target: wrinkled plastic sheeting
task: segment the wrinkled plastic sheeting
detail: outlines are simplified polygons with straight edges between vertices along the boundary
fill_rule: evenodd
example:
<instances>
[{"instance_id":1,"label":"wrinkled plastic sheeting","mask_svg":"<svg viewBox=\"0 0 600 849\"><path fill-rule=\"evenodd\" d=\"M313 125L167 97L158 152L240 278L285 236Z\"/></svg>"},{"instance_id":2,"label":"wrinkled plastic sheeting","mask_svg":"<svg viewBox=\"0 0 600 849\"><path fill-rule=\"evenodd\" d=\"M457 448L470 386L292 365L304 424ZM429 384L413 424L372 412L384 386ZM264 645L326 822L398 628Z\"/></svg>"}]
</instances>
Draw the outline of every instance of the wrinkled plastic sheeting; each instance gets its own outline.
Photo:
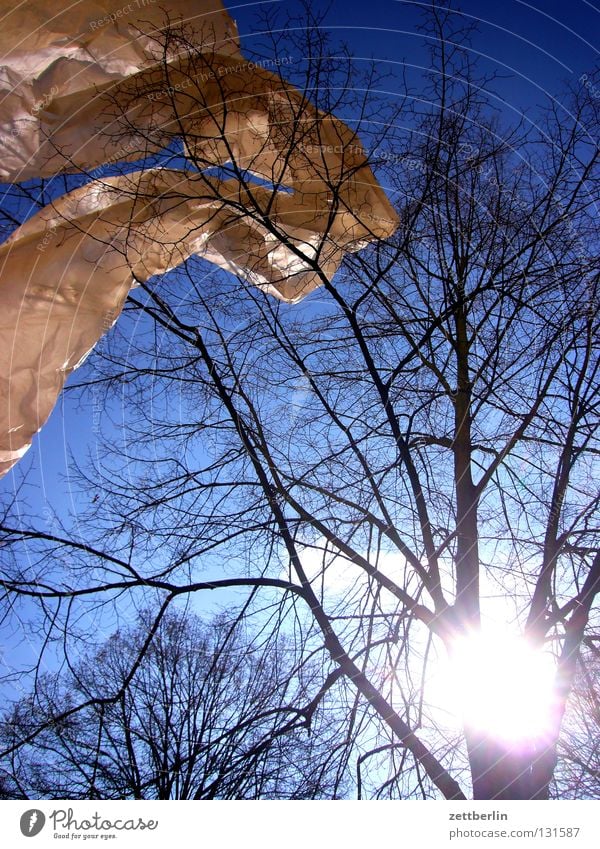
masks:
<instances>
[{"instance_id":1,"label":"wrinkled plastic sheeting","mask_svg":"<svg viewBox=\"0 0 600 849\"><path fill-rule=\"evenodd\" d=\"M224 9L220 0L203 0L199 3L188 0L169 0L165 3L148 0L132 0L127 5L120 0L52 0L27 0L16 5L12 0L0 0L0 178L12 182L40 175L33 164L49 134L47 111L53 103L69 96L68 107L77 110L77 103L84 103L106 84L120 81L160 61L169 60L191 49L241 58L236 24ZM82 118L78 125L80 134L85 135L89 129Z\"/></svg>"},{"instance_id":2,"label":"wrinkled plastic sheeting","mask_svg":"<svg viewBox=\"0 0 600 849\"><path fill-rule=\"evenodd\" d=\"M236 181L222 181L165 169L153 169L91 183L60 198L18 228L0 248L2 283L2 309L0 313L0 357L9 367L0 380L0 393L6 401L0 410L0 474L9 470L28 448L32 437L46 421L69 374L83 361L100 337L115 323L131 287L174 268L195 254L248 280L265 291L291 302L297 301L322 283L321 273L331 278L341 262L343 249L319 232L321 222L315 222L315 229L293 225L293 197L282 197L283 204L271 211L271 223L282 232L279 239L244 211L250 203L267 207L273 192L257 186L249 199ZM318 253L318 272L309 266Z\"/></svg>"},{"instance_id":3,"label":"wrinkled plastic sheeting","mask_svg":"<svg viewBox=\"0 0 600 849\"><path fill-rule=\"evenodd\" d=\"M20 458L50 413L66 379L118 317L131 287L174 268L196 254L285 301L296 302L336 273L345 253L392 234L399 219L367 164L367 158L356 135L337 118L319 112L277 74L242 59L234 24L217 0L192 5L185 0L169 0L170 19L187 16L184 41L164 36L164 10L140 3L137 14L119 14L115 2L79 3L72 7L62 0L53 19L46 20L43 2L24 3L32 19L0 33L0 47L8 51L2 74L8 92L0 107L5 149L3 178L12 181L76 171L102 177L115 162L140 160L184 135L186 156L200 171L226 165L240 179L223 179L159 168L96 180L59 198L16 230L0 250L0 352L6 365L0 384L4 404L0 417L0 475ZM249 172L272 187L241 182ZM165 59L157 60L156 48L169 46Z\"/></svg>"},{"instance_id":4,"label":"wrinkled plastic sheeting","mask_svg":"<svg viewBox=\"0 0 600 849\"><path fill-rule=\"evenodd\" d=\"M118 0L41 0L26 0L16 3L12 0L0 0L0 56L4 65L12 68L24 78L35 78L58 60L72 59L107 72L122 75L134 73L146 65L163 57L163 41L166 27L183 26L187 42L204 49L238 53L239 41L235 24L219 0L170 0L163 2L152 0L131 0L128 4ZM76 78L72 82L73 88L80 87Z\"/></svg>"}]
</instances>

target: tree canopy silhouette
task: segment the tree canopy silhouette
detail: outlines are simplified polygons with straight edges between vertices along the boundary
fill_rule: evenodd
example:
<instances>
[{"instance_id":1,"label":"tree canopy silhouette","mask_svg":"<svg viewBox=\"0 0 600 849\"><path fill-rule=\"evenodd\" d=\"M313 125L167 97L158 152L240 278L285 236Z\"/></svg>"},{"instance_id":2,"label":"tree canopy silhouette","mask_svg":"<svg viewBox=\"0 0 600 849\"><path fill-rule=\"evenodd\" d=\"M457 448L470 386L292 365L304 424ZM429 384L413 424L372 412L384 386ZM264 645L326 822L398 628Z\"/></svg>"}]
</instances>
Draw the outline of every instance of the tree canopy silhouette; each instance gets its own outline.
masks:
<instances>
[{"instance_id":1,"label":"tree canopy silhouette","mask_svg":"<svg viewBox=\"0 0 600 849\"><path fill-rule=\"evenodd\" d=\"M112 426L97 436L97 453L73 468L80 505L76 527L46 527L14 500L3 514L3 586L15 609L63 640L66 652L80 631L83 611L120 611L130 601L157 595L164 611L179 596L228 593L244 598L244 615L271 638L282 632L299 649L298 667L288 681L316 662L321 672L292 706L311 711L333 692L342 722L338 732L354 793L361 797L544 798L559 792L555 778L562 722L586 643L597 638L600 559L598 552L598 244L594 219L598 198L598 105L586 90L571 91L567 110L550 103L536 121L509 125L493 106L493 79L482 78L452 17L434 6L424 24L433 63L417 98L408 86L396 100L368 94L354 113L369 163L394 201L402 224L397 232L345 257L334 278L321 266L321 255L303 257L322 287L296 307L271 300L256 288L193 259L168 276L141 282L106 344L85 364L71 390L97 409L123 409L118 438ZM458 697L481 697L481 666L456 672L460 645L482 641L496 621L532 652L552 665L551 691L535 726L513 736L488 727ZM373 92L375 75L359 84L349 63L329 57L323 35L311 26L304 35L273 27L274 50L307 56L302 89L319 108L340 114L344 95L356 110L358 91ZM497 672L511 713L517 716L526 696L524 681L508 687ZM274 240L293 252L289 234L251 207ZM238 163L237 177L253 189Z\"/></svg>"}]
</instances>

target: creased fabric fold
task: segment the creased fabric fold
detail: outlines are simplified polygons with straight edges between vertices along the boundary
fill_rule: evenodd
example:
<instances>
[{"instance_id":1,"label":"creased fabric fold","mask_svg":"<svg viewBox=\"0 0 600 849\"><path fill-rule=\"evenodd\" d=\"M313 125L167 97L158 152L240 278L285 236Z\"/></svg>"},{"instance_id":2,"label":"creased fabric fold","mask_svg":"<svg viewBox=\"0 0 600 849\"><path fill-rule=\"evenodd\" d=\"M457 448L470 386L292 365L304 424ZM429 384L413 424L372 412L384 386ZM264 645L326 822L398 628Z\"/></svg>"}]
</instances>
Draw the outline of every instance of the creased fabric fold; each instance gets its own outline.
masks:
<instances>
[{"instance_id":1,"label":"creased fabric fold","mask_svg":"<svg viewBox=\"0 0 600 849\"><path fill-rule=\"evenodd\" d=\"M284 301L296 302L334 275L346 254L393 233L399 223L395 211L368 165L368 157L355 133L336 117L320 112L277 73L243 59L234 23L217 0L194 4L169 0L170 29L163 7L131 4L119 7L111 0L71 5L61 0L51 20L38 0L20 5L27 14L18 20L8 12L6 0L0 0L6 28L0 31L0 50L6 51L0 72L1 177L13 181L79 171L93 178L82 187L63 195L19 227L0 248L0 352L1 356L0 475L14 465L48 417L66 379L118 317L131 287L165 273L196 254ZM115 162L135 162L173 145L181 139L190 170L151 168L114 176Z\"/></svg>"}]
</instances>

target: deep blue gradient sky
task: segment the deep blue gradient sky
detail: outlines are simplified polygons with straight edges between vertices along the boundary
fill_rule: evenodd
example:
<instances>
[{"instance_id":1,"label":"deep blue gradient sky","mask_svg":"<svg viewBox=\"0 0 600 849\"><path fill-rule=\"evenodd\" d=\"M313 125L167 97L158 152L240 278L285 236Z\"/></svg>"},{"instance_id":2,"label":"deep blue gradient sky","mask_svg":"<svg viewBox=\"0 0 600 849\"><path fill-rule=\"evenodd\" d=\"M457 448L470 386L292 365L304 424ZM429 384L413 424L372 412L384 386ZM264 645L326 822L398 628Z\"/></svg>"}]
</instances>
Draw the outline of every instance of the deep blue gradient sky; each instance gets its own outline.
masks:
<instances>
[{"instance_id":1,"label":"deep blue gradient sky","mask_svg":"<svg viewBox=\"0 0 600 849\"><path fill-rule=\"evenodd\" d=\"M511 122L524 115L527 120L536 121L536 107L550 97L561 105L566 84L581 86L580 79L598 67L598 36L600 32L600 9L588 0L538 0L534 3L513 0L497 3L490 0L464 0L460 5L465 23L478 22L479 28L472 38L472 52L480 57L482 72L502 74L493 89L500 95L505 118ZM76 523L78 513L87 507L70 485L70 453L80 457L95 450L96 410L78 403L76 393L63 395L50 419L24 460L0 482L0 492L9 495L19 488L17 499L24 509L40 516L40 521L52 528L54 511ZM332 0L328 3L318 0L311 5L315 11L328 10L324 24L330 31L334 41L345 41L358 64L375 59L383 71L393 69L400 75L405 64L413 79L418 79L419 69L427 66L428 57L423 34L416 30L425 4L399 0ZM263 40L256 15L268 8L282 16L302 14L302 5L296 0L271 0L266 3L226 3L238 25L243 50L262 50ZM118 399L109 414L117 435L120 411ZM82 375L75 374L70 382L77 382Z\"/></svg>"},{"instance_id":2,"label":"deep blue gradient sky","mask_svg":"<svg viewBox=\"0 0 600 849\"><path fill-rule=\"evenodd\" d=\"M576 80L597 64L600 29L600 10L593 3L582 0L567 3L560 0L539 0L535 3L513 0L494 2L490 0L463 0L456 15L466 23L476 23L480 31L473 37L472 50L481 57L483 71L496 71L513 77L501 86L508 105L523 110L542 101L544 95L558 96L564 80ZM373 58L381 62L422 64L427 61L422 35L416 28L424 10L430 4L403 0L331 0L331 3L313 2L311 6L314 10L329 9L324 22L334 35L347 43L357 58ZM227 5L237 22L243 45L251 48L254 41L256 10L270 7L283 14L287 12L301 14L301 5L295 0L274 0L270 3Z\"/></svg>"},{"instance_id":3,"label":"deep blue gradient sky","mask_svg":"<svg viewBox=\"0 0 600 849\"><path fill-rule=\"evenodd\" d=\"M472 50L480 59L482 71L503 75L493 86L502 99L507 120L513 121L524 115L527 120L536 121L536 106L551 98L561 105L566 83L577 86L581 77L598 67L598 35L600 31L600 10L588 0L573 0L567 4L558 0L539 0L535 3L513 0L497 3L490 0L463 0L456 15L466 23L478 23L478 31L472 36ZM345 42L358 63L375 59L382 69L400 73L405 65L414 79L418 79L418 69L428 65L428 57L423 34L416 30L426 4L407 0L333 0L326 2L311 3L312 10L326 12L324 23L334 41ZM92 411L79 406L67 396L57 406L51 420L40 435L20 468L0 482L1 489L10 490L20 481L25 469L30 483L27 489L28 500L46 509L58 489L68 493L68 456L69 447L77 453L92 446ZM303 5L297 0L271 0L265 3L226 3L238 25L243 50L261 50L264 42L258 22L260 13L269 9L283 22L288 15L302 16ZM71 497L59 499L68 510L77 512L77 504Z\"/></svg>"}]
</instances>

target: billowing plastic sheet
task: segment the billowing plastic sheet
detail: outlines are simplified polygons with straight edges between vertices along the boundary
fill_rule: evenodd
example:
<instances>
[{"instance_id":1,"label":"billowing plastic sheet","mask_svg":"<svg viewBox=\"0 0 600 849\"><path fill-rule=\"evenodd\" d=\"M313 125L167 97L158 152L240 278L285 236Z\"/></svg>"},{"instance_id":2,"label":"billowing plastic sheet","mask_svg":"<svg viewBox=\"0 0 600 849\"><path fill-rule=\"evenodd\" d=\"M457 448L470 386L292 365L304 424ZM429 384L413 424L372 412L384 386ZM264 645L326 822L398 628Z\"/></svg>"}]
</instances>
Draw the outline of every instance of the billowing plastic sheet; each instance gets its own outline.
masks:
<instances>
[{"instance_id":1,"label":"billowing plastic sheet","mask_svg":"<svg viewBox=\"0 0 600 849\"><path fill-rule=\"evenodd\" d=\"M94 99L103 86L120 82L142 70L191 50L214 52L243 61L236 26L219 0L169 0L163 3L152 0L132 0L128 4L118 0L51 0L29 0L16 4L10 0L0 0L0 178L11 182L54 173L66 164L64 153L59 149L52 165L42 170L35 163L47 158L39 148L53 149L53 141L48 139L56 125L56 113L62 103L80 138L91 132L84 115L78 114L80 106Z\"/></svg>"},{"instance_id":2,"label":"billowing plastic sheet","mask_svg":"<svg viewBox=\"0 0 600 849\"><path fill-rule=\"evenodd\" d=\"M0 107L4 143L10 136L12 147L5 151L2 174L7 181L81 171L96 179L58 199L16 230L0 250L0 351L2 359L0 430L0 475L20 458L51 412L65 380L117 319L131 287L176 267L193 255L199 255L285 301L295 302L333 276L345 254L393 233L399 220L367 164L367 156L355 134L337 118L319 112L275 72L248 62L241 56L234 23L216 0L197 3L169 0L171 22L187 16L183 39L165 35L164 7L129 4L128 11L107 0L70 6L63 0L49 21L42 2L25 3L21 26L7 25L0 38L7 56L2 72L7 94ZM156 168L108 177L115 162L140 160L179 139L184 139L183 151L196 172ZM157 44L170 46L164 58L158 61Z\"/></svg>"}]
</instances>

